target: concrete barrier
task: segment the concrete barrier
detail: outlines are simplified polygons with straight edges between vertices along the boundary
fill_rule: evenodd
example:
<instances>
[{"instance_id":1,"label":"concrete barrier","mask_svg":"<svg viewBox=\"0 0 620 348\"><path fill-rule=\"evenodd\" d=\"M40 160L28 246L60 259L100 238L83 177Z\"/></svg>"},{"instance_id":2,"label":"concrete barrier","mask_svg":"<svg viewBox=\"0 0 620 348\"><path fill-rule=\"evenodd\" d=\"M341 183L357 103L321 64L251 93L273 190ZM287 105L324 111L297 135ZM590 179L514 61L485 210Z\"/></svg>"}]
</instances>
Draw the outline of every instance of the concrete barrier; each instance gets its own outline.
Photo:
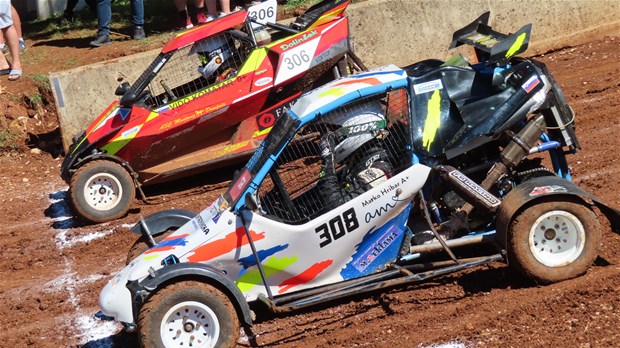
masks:
<instances>
[{"instance_id":1,"label":"concrete barrier","mask_svg":"<svg viewBox=\"0 0 620 348\"><path fill-rule=\"evenodd\" d=\"M150 51L90 65L83 66L69 70L50 74L49 78L56 103L63 145L66 151L71 144L73 136L86 128L115 98L114 92L120 82L127 81L131 83L136 80L159 52L159 49Z\"/></svg>"},{"instance_id":2,"label":"concrete barrier","mask_svg":"<svg viewBox=\"0 0 620 348\"><path fill-rule=\"evenodd\" d=\"M617 35L620 31L620 1L616 0L450 0L370 0L351 5L347 10L350 20L351 35L357 53L368 67L376 67L391 63L402 66L427 58L444 59L455 53L447 50L452 38L452 33L475 19L484 12L491 11L490 26L503 33L511 33L528 23L533 23L530 47L526 54L533 55L560 48L584 43L610 35ZM65 151L70 144L72 137L86 127L114 99L114 91L121 80L133 82L159 51L151 51L143 53L51 74L50 79L57 105Z\"/></svg>"},{"instance_id":3,"label":"concrete barrier","mask_svg":"<svg viewBox=\"0 0 620 348\"><path fill-rule=\"evenodd\" d=\"M352 5L347 11L350 17L351 32L356 51L362 60L370 67L391 63L402 66L427 58L445 59L454 53L447 50L454 31L469 23L486 11L492 12L489 23L494 29L503 33L513 33L529 22L533 24L530 46L525 55L533 55L568 46L577 45L610 35L617 35L620 31L620 1L616 0L483 0L373 0Z\"/></svg>"}]
</instances>

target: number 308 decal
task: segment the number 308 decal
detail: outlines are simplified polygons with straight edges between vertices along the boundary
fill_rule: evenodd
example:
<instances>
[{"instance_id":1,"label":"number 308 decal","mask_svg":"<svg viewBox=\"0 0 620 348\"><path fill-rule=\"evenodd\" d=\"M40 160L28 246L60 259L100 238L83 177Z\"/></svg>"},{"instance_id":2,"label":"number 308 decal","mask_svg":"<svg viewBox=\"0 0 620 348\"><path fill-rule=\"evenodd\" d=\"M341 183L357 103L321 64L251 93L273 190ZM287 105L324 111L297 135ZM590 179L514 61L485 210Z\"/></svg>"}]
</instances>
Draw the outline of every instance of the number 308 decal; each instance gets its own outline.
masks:
<instances>
[{"instance_id":1,"label":"number 308 decal","mask_svg":"<svg viewBox=\"0 0 620 348\"><path fill-rule=\"evenodd\" d=\"M336 240L342 237L347 233L354 231L360 226L356 216L355 210L352 208L344 212L341 216L337 216L329 220L328 222L321 225L314 230L318 234L320 241L319 246L322 248L330 244L334 240Z\"/></svg>"}]
</instances>

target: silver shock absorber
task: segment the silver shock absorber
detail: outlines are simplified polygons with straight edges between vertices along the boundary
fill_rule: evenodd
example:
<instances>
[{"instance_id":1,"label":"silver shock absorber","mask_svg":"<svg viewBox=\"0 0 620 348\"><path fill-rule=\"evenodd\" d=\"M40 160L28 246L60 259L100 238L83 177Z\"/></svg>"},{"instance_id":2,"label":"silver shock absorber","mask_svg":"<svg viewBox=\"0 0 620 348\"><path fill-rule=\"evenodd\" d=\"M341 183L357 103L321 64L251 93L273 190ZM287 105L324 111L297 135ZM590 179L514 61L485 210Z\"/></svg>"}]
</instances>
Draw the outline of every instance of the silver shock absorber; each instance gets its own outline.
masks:
<instances>
[{"instance_id":1,"label":"silver shock absorber","mask_svg":"<svg viewBox=\"0 0 620 348\"><path fill-rule=\"evenodd\" d=\"M489 171L486 177L479 187L485 190L489 190L495 183L512 169L516 167L529 153L530 149L536 144L542 133L546 130L546 126L543 115L539 114L530 120L526 125L518 134L511 134L511 140L501 153L500 158ZM467 202L451 217L451 219L441 226L440 233L447 238L451 238L455 236L458 230L466 226L467 218L474 208L474 204ZM461 183L452 179L448 174L449 170L444 169L440 165L439 170L445 180L456 186L461 185ZM462 190L456 187L457 192ZM475 205L480 206L480 204Z\"/></svg>"}]
</instances>

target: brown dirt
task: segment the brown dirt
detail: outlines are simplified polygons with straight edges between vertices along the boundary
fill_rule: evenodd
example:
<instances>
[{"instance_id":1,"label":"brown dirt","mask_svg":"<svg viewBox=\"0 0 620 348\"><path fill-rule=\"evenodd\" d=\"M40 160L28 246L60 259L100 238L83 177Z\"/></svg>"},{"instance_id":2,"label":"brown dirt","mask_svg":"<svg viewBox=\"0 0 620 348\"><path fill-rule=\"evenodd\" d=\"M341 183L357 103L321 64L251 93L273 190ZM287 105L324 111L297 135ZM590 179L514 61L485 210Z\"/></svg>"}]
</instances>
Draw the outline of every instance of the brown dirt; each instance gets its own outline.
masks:
<instances>
[{"instance_id":1,"label":"brown dirt","mask_svg":"<svg viewBox=\"0 0 620 348\"><path fill-rule=\"evenodd\" d=\"M122 332L119 327L93 319L100 290L109 277L123 267L127 251L136 237L127 231L139 217L166 208L202 209L221 191L232 174L232 170L222 170L189 186L154 192L151 204L136 202L128 217L109 223L85 226L74 220L64 199L67 187L58 176L61 157L57 157L56 115L49 93L45 94L46 104L35 106L23 97L42 91L27 75L15 84L1 80L4 91L0 96L1 131L13 124L25 138L31 138L30 147L38 146L44 150L6 152L0 155L2 194L0 198L0 247L2 254L0 261L0 347L58 347L75 346L98 347L137 347L135 336ZM471 347L537 347L560 346L583 347L620 347L620 253L620 236L611 232L604 222L603 241L599 259L587 274L579 278L547 286L538 286L516 275L501 263L444 277L422 285L341 301L307 311L280 316L259 312L259 319L254 328L257 343L262 346L292 347L305 346L323 347L340 346L402 347L431 346L450 343ZM620 36L550 53L539 58L547 63L561 85L577 115L576 122L583 149L569 159L575 183L614 206L620 208L620 197L617 192L620 148L618 112L620 105ZM100 49L86 49L82 43L67 46L57 42L31 40L25 55L25 74L40 74L68 68L64 59L40 59L36 57L73 57L72 64L85 64L159 46L162 39L154 39L152 43L138 45L130 41L118 42ZM245 338L239 346L251 346Z\"/></svg>"}]
</instances>

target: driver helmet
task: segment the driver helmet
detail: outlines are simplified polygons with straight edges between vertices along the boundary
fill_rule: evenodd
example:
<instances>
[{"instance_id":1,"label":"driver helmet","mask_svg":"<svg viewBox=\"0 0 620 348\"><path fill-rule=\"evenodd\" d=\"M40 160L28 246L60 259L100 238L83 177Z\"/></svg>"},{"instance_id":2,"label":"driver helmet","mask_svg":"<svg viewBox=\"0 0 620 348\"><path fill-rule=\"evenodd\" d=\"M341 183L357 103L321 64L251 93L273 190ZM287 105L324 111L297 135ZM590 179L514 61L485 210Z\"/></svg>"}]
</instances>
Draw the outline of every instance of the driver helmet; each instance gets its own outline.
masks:
<instances>
[{"instance_id":1,"label":"driver helmet","mask_svg":"<svg viewBox=\"0 0 620 348\"><path fill-rule=\"evenodd\" d=\"M374 101L356 106L354 110L340 114L328 122L341 127L338 132L338 137L339 141L334 148L334 158L337 163L342 161L353 153L363 145L372 140L382 137L386 131L386 121L383 109L379 101Z\"/></svg>"},{"instance_id":2,"label":"driver helmet","mask_svg":"<svg viewBox=\"0 0 620 348\"><path fill-rule=\"evenodd\" d=\"M206 38L195 43L190 51L190 55L197 53L201 63L197 70L205 79L209 79L218 69L223 64L233 55L232 51L235 47L233 43L226 39L224 34Z\"/></svg>"}]
</instances>

